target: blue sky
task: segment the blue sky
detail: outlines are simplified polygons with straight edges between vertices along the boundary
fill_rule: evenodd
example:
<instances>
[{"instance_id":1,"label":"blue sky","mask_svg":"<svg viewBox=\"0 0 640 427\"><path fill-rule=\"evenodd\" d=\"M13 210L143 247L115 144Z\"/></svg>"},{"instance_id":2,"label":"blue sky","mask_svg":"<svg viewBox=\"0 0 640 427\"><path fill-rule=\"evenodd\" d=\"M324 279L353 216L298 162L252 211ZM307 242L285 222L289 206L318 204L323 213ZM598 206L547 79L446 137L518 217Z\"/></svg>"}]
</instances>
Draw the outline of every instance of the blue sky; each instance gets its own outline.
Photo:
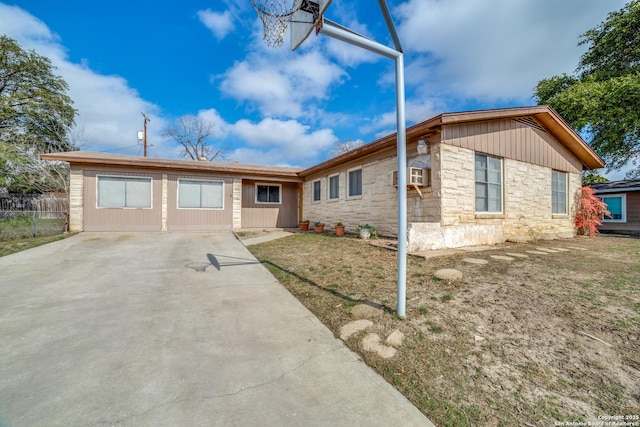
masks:
<instances>
[{"instance_id":1,"label":"blue sky","mask_svg":"<svg viewBox=\"0 0 640 427\"><path fill-rule=\"evenodd\" d=\"M288 34L283 48L271 49L262 42L262 24L248 0L195 1L191 2L120 0L106 2L26 0L15 3L0 3L0 32L50 58L67 82L78 113L75 135L82 149L136 155L142 152L136 133L142 126L142 110L149 115L148 135L150 156L177 158L180 150L159 134L179 117L197 115L215 124L211 145L226 148L225 161L306 167L328 158L336 145L351 141L368 142L395 131L395 86L393 61L323 36L312 35L295 53L289 50ZM408 126L444 112L531 105L534 85L541 79L573 70L585 48L577 46L579 35L603 21L608 12L622 8L624 0L390 0L389 5L405 52L407 120ZM389 46L391 42L376 1L354 1L334 0L324 16ZM607 175L615 179L623 177L616 173Z\"/></svg>"}]
</instances>

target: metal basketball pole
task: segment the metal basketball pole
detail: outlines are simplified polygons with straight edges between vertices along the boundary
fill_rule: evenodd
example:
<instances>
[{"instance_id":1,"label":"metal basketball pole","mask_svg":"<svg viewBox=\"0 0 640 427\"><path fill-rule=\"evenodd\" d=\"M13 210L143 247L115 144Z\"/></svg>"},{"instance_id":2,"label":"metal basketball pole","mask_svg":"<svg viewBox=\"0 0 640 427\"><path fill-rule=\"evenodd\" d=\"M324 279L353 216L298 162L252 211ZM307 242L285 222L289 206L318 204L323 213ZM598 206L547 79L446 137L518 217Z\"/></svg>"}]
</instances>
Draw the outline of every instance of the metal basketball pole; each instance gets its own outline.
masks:
<instances>
[{"instance_id":1,"label":"metal basketball pole","mask_svg":"<svg viewBox=\"0 0 640 427\"><path fill-rule=\"evenodd\" d=\"M396 84L397 141L398 211L398 241L397 264L398 269L397 280L397 316L403 318L406 314L406 270L407 248L407 207L406 144L405 101L404 78L404 62L402 50L398 36L385 0L377 0L394 43L395 49L390 48L366 37L352 31L338 24L323 18L320 24L319 34L320 33L373 52L394 60L395 64Z\"/></svg>"}]
</instances>

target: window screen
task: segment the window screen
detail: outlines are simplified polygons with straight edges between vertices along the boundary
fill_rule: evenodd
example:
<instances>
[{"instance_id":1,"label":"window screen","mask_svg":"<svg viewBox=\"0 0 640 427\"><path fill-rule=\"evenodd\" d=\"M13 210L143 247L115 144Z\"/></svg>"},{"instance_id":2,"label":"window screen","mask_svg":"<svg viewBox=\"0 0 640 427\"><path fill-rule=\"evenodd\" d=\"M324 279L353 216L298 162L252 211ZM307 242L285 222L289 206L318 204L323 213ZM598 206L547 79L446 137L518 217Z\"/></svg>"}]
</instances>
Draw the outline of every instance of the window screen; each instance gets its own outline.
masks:
<instances>
[{"instance_id":1,"label":"window screen","mask_svg":"<svg viewBox=\"0 0 640 427\"><path fill-rule=\"evenodd\" d=\"M502 212L502 159L480 154L475 154L475 194L476 212Z\"/></svg>"},{"instance_id":2,"label":"window screen","mask_svg":"<svg viewBox=\"0 0 640 427\"><path fill-rule=\"evenodd\" d=\"M562 172L552 171L552 214L567 214L567 174Z\"/></svg>"},{"instance_id":3,"label":"window screen","mask_svg":"<svg viewBox=\"0 0 640 427\"><path fill-rule=\"evenodd\" d=\"M280 203L280 185L262 185L258 184L256 187L256 202L261 203Z\"/></svg>"},{"instance_id":4,"label":"window screen","mask_svg":"<svg viewBox=\"0 0 640 427\"><path fill-rule=\"evenodd\" d=\"M348 195L349 197L362 195L362 169L353 170L348 172Z\"/></svg>"},{"instance_id":5,"label":"window screen","mask_svg":"<svg viewBox=\"0 0 640 427\"><path fill-rule=\"evenodd\" d=\"M98 176L98 185L97 206L101 208L151 208L151 178L125 177Z\"/></svg>"},{"instance_id":6,"label":"window screen","mask_svg":"<svg viewBox=\"0 0 640 427\"><path fill-rule=\"evenodd\" d=\"M314 181L313 184L313 200L316 201L322 200L321 199L321 181Z\"/></svg>"},{"instance_id":7,"label":"window screen","mask_svg":"<svg viewBox=\"0 0 640 427\"><path fill-rule=\"evenodd\" d=\"M329 177L329 199L335 199L339 198L339 175L336 175Z\"/></svg>"},{"instance_id":8,"label":"window screen","mask_svg":"<svg viewBox=\"0 0 640 427\"><path fill-rule=\"evenodd\" d=\"M178 208L185 208L218 209L223 209L223 203L224 183L221 181L185 180L181 179L178 182Z\"/></svg>"}]
</instances>

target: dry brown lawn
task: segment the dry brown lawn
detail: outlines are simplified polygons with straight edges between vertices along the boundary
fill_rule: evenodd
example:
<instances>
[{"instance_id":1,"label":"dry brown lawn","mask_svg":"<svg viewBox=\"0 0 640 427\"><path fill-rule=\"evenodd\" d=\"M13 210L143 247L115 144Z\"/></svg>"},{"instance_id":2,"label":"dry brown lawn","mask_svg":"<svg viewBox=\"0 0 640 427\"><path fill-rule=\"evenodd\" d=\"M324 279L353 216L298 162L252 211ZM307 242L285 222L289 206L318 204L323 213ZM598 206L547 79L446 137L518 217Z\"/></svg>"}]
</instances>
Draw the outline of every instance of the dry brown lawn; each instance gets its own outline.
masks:
<instances>
[{"instance_id":1,"label":"dry brown lawn","mask_svg":"<svg viewBox=\"0 0 640 427\"><path fill-rule=\"evenodd\" d=\"M395 316L396 286L396 252L351 237L339 238L326 234L301 233L249 248L289 290L338 336L341 327L354 319L350 309L361 302L384 305L385 312L368 331L351 336L345 343L400 391L436 424L444 426L515 425L552 425L556 422L598 421L601 415L640 415L640 240L615 237L578 238L562 240L500 245L478 252L459 251L431 258L409 257L407 271L407 317L401 320ZM370 331L385 337L396 328L407 336L396 357L384 359L363 349L361 339ZM464 273L464 279L456 284L434 279L434 272L442 268L454 268ZM505 261L490 256L517 253L529 256ZM469 264L464 258L487 259L486 265ZM527 253L540 248L557 251L544 254Z\"/></svg>"}]
</instances>

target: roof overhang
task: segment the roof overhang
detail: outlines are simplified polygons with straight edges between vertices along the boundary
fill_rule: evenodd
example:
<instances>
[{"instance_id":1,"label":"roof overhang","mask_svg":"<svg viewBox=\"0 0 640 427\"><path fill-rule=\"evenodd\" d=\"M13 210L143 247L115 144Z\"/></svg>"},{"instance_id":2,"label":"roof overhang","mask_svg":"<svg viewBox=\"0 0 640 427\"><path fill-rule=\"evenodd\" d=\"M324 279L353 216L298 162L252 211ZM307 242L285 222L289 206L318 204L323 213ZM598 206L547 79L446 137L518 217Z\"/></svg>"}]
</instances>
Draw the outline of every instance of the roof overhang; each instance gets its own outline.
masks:
<instances>
[{"instance_id":1,"label":"roof overhang","mask_svg":"<svg viewBox=\"0 0 640 427\"><path fill-rule=\"evenodd\" d=\"M298 168L276 167L236 163L200 161L181 160L134 156L84 151L73 151L71 152L47 153L39 155L43 160L62 161L75 165L123 167L132 167L146 169L213 173L265 179L278 179L299 182L303 182L298 173L302 170Z\"/></svg>"},{"instance_id":2,"label":"roof overhang","mask_svg":"<svg viewBox=\"0 0 640 427\"><path fill-rule=\"evenodd\" d=\"M549 106L533 106L531 107L524 107L449 113L444 113L420 123L407 128L407 142L413 142L419 139L441 131L442 127L449 125L501 119L512 119L528 117L533 117L550 133L556 137L560 142L564 146L579 159L585 169L596 169L603 168L605 164L601 157L568 125L557 112ZM336 166L395 146L396 142L396 134L394 133L377 140L302 171L300 175L304 177L312 175L330 167Z\"/></svg>"}]
</instances>

